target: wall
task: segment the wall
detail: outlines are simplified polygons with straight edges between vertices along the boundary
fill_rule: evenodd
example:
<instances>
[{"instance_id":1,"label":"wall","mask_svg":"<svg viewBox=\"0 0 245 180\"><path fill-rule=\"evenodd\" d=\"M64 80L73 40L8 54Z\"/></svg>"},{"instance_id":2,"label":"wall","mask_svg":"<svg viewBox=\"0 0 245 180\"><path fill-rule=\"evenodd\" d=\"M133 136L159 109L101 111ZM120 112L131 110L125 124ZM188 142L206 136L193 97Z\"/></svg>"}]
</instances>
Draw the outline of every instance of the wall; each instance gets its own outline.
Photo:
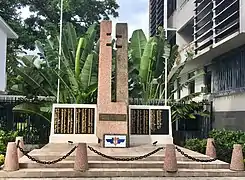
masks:
<instances>
[{"instance_id":1,"label":"wall","mask_svg":"<svg viewBox=\"0 0 245 180\"><path fill-rule=\"evenodd\" d=\"M194 0L186 0L185 4L183 0L177 0L177 9L173 14L168 20L168 27L175 28L177 28L177 32L178 31L182 28L193 18L194 14L194 9L195 7ZM177 33L176 36L176 42L181 48L184 44L185 46L187 43L185 39L181 37L181 35Z\"/></svg>"},{"instance_id":2,"label":"wall","mask_svg":"<svg viewBox=\"0 0 245 180\"><path fill-rule=\"evenodd\" d=\"M228 128L232 130L241 130L245 131L245 93L240 93L238 94L214 98L213 100L214 114L213 112L214 118L214 122L213 127L216 128Z\"/></svg>"},{"instance_id":3,"label":"wall","mask_svg":"<svg viewBox=\"0 0 245 180\"><path fill-rule=\"evenodd\" d=\"M195 92L201 92L201 88L204 87L204 75L202 75L198 76L195 80ZM188 87L184 87L181 91L181 98L187 96L189 93ZM181 84L187 81L188 77L188 73L186 74L181 75L181 82L180 82ZM199 95L201 96L195 98L194 100L197 101L201 101L203 99L203 95ZM175 99L177 99L177 93L175 93L174 96ZM177 86L177 81L175 84L175 89ZM200 73L200 71L196 72L199 73Z\"/></svg>"},{"instance_id":4,"label":"wall","mask_svg":"<svg viewBox=\"0 0 245 180\"><path fill-rule=\"evenodd\" d=\"M5 33L0 29L0 92L3 91L5 91L6 87L6 51L7 41L7 37Z\"/></svg>"}]
</instances>

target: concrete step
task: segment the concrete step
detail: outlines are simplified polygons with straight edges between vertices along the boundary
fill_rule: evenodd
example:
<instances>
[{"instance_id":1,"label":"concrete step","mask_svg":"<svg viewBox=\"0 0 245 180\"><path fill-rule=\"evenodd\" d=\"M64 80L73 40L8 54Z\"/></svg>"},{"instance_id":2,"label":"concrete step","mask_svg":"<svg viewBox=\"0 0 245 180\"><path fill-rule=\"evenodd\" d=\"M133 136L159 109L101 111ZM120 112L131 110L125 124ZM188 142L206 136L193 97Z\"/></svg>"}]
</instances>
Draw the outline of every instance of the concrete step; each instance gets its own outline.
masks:
<instances>
[{"instance_id":1,"label":"concrete step","mask_svg":"<svg viewBox=\"0 0 245 180\"><path fill-rule=\"evenodd\" d=\"M102 168L104 169L96 168L92 168L85 172L75 171L71 168L32 168L28 169L21 169L18 171L10 172L0 171L0 179L3 178L61 178L90 177L96 178L97 177L245 177L245 172L239 172L231 171L227 169L179 169L177 173L170 173L166 172L161 168L148 169L142 168L127 168L123 169L113 168Z\"/></svg>"},{"instance_id":2,"label":"concrete step","mask_svg":"<svg viewBox=\"0 0 245 180\"><path fill-rule=\"evenodd\" d=\"M44 160L48 161L57 159L61 157L66 154L63 154L59 156L57 155L33 155L31 156L40 160ZM137 161L163 161L165 157L162 155L153 155L151 156ZM95 155L89 155L88 158L89 161L111 161L111 159L105 158L101 156ZM210 157L203 155L199 155L201 156L191 156L199 159L204 160L211 159ZM177 161L193 161L183 156L177 156ZM125 159L128 158L136 157L138 156L133 156L129 155L131 156L112 156L112 157ZM76 156L72 155L65 158L67 159L65 160L74 161L75 157Z\"/></svg>"},{"instance_id":3,"label":"concrete step","mask_svg":"<svg viewBox=\"0 0 245 180\"><path fill-rule=\"evenodd\" d=\"M92 168L162 168L164 163L162 162L164 161L133 161L129 162L119 161L89 161L89 167ZM200 169L229 169L229 165L230 164L219 161L211 162L207 163L203 162L178 161L178 168ZM28 160L28 161L20 163L20 168L73 168L74 166L74 161L69 161L65 160L54 164L47 165L39 164L35 162Z\"/></svg>"}]
</instances>

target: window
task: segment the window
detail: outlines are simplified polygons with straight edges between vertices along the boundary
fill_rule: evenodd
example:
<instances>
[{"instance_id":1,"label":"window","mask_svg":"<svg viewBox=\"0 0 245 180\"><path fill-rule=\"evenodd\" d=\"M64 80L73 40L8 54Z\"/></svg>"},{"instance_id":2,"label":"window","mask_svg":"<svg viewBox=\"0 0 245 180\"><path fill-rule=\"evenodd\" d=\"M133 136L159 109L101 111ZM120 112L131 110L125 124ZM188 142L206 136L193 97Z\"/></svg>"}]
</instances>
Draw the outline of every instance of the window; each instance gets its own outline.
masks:
<instances>
[{"instance_id":1,"label":"window","mask_svg":"<svg viewBox=\"0 0 245 180\"><path fill-rule=\"evenodd\" d=\"M244 92L245 90L245 46L240 47L229 52L224 54L213 61L213 76L212 80L213 86L213 93L222 95L223 93L227 93Z\"/></svg>"},{"instance_id":2,"label":"window","mask_svg":"<svg viewBox=\"0 0 245 180\"><path fill-rule=\"evenodd\" d=\"M171 16L176 9L176 1L178 0L168 0L168 18Z\"/></svg>"},{"instance_id":3,"label":"window","mask_svg":"<svg viewBox=\"0 0 245 180\"><path fill-rule=\"evenodd\" d=\"M189 94L191 94L195 93L195 80L194 79L190 81L188 86ZM195 76L195 72L192 72L188 74L188 80L194 77Z\"/></svg>"},{"instance_id":4,"label":"window","mask_svg":"<svg viewBox=\"0 0 245 180\"><path fill-rule=\"evenodd\" d=\"M206 67L205 69L204 83L205 85L205 93L211 93L211 86L212 72L211 71L207 71Z\"/></svg>"},{"instance_id":5,"label":"window","mask_svg":"<svg viewBox=\"0 0 245 180\"><path fill-rule=\"evenodd\" d=\"M177 81L177 90L178 88L177 93L177 99L180 99L181 97L181 90L180 86L181 78L178 78Z\"/></svg>"}]
</instances>

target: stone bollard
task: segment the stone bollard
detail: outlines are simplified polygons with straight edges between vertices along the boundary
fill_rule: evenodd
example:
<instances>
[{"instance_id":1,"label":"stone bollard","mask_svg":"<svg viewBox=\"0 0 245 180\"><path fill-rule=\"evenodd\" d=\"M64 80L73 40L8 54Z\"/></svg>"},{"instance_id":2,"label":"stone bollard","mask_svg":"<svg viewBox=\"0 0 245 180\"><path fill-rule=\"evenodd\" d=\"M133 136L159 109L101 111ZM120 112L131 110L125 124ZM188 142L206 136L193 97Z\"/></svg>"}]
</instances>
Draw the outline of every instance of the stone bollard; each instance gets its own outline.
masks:
<instances>
[{"instance_id":1,"label":"stone bollard","mask_svg":"<svg viewBox=\"0 0 245 180\"><path fill-rule=\"evenodd\" d=\"M23 149L24 149L24 144L23 137L16 137L16 142L15 140L17 146L18 141L21 141L19 143L19 147ZM18 155L19 160L24 154L21 152L19 148L17 149Z\"/></svg>"},{"instance_id":2,"label":"stone bollard","mask_svg":"<svg viewBox=\"0 0 245 180\"><path fill-rule=\"evenodd\" d=\"M173 144L167 144L165 150L164 168L165 171L170 172L176 172L178 171L177 162L175 147L175 145Z\"/></svg>"},{"instance_id":3,"label":"stone bollard","mask_svg":"<svg viewBox=\"0 0 245 180\"><path fill-rule=\"evenodd\" d=\"M87 148L87 147L86 143L79 143L77 147L76 152L74 166L74 170L79 171L85 171L89 169L88 164Z\"/></svg>"},{"instance_id":4,"label":"stone bollard","mask_svg":"<svg viewBox=\"0 0 245 180\"><path fill-rule=\"evenodd\" d=\"M17 150L16 143L14 142L9 142L7 146L6 156L5 158L4 167L4 171L15 171L19 170L19 163Z\"/></svg>"},{"instance_id":5,"label":"stone bollard","mask_svg":"<svg viewBox=\"0 0 245 180\"><path fill-rule=\"evenodd\" d=\"M231 159L230 170L237 171L244 171L244 166L243 157L242 146L239 144L234 144L233 148L232 157Z\"/></svg>"},{"instance_id":6,"label":"stone bollard","mask_svg":"<svg viewBox=\"0 0 245 180\"><path fill-rule=\"evenodd\" d=\"M206 155L213 158L216 158L216 149L214 145L214 139L212 138L208 138L207 141L206 151Z\"/></svg>"}]
</instances>

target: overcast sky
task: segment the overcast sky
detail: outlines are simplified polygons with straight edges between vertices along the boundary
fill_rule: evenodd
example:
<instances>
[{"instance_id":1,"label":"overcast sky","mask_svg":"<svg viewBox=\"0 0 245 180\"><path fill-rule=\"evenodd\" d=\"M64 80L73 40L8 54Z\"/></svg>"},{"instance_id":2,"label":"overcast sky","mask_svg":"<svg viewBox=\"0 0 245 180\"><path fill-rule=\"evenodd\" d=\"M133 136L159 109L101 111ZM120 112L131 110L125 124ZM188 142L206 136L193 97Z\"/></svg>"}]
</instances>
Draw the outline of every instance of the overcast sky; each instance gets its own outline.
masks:
<instances>
[{"instance_id":1,"label":"overcast sky","mask_svg":"<svg viewBox=\"0 0 245 180\"><path fill-rule=\"evenodd\" d=\"M143 30L147 36L148 34L148 26L149 22L148 13L148 1L150 0L117 0L118 3L120 7L119 10L119 17L115 19L112 19L114 25L118 22L128 23L129 33L129 38L134 30L139 29L143 29ZM22 8L22 14L23 18L27 17L30 15L30 11L29 13L28 8L24 8L23 10Z\"/></svg>"},{"instance_id":2,"label":"overcast sky","mask_svg":"<svg viewBox=\"0 0 245 180\"><path fill-rule=\"evenodd\" d=\"M147 36L148 34L149 19L148 10L148 1L150 0L117 0L118 3L120 7L119 10L119 16L117 19L113 19L113 23L120 22L128 23L129 33L129 35L130 37L133 31L134 30L139 29L143 29L143 30Z\"/></svg>"}]
</instances>

